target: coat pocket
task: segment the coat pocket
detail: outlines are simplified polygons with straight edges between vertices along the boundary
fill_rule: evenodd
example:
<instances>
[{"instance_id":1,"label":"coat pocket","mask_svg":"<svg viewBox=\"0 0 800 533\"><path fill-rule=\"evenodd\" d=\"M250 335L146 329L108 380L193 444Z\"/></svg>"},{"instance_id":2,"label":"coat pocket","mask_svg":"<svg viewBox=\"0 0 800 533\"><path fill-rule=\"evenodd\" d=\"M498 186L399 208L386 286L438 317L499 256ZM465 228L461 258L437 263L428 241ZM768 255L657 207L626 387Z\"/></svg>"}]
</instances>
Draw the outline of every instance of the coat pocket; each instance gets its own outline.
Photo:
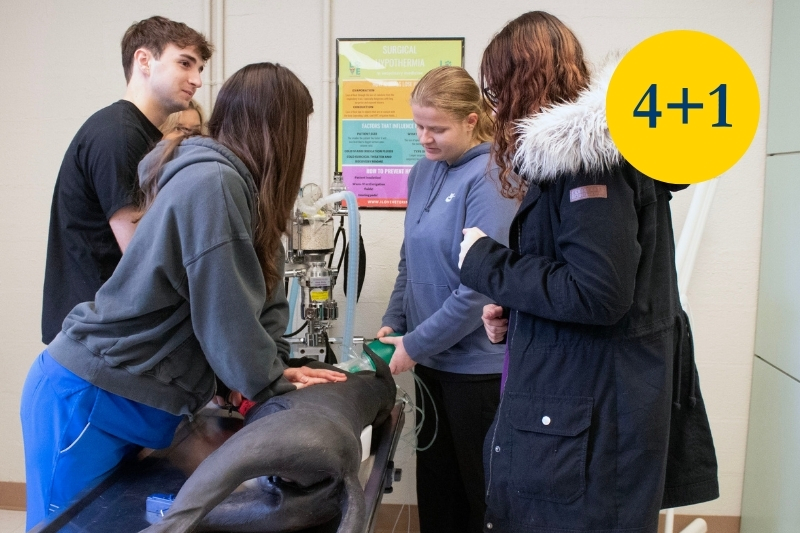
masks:
<instances>
[{"instance_id":1,"label":"coat pocket","mask_svg":"<svg viewBox=\"0 0 800 533\"><path fill-rule=\"evenodd\" d=\"M586 463L593 402L591 397L542 396L520 393L509 393L510 405L506 412L511 429L511 486L520 496L560 503L571 503L586 491Z\"/></svg>"}]
</instances>

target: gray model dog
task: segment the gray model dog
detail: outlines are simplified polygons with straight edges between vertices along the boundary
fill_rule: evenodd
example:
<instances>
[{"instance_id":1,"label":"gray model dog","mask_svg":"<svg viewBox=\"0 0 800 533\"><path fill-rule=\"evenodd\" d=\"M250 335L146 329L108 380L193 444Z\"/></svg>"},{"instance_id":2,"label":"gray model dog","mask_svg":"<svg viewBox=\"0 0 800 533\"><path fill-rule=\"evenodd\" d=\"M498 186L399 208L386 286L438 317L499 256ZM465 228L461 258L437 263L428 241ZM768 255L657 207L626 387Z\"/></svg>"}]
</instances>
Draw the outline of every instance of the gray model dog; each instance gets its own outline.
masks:
<instances>
[{"instance_id":1,"label":"gray model dog","mask_svg":"<svg viewBox=\"0 0 800 533\"><path fill-rule=\"evenodd\" d=\"M182 487L171 507L162 520L146 529L141 533L174 533L195 531L286 532L326 523L342 511L338 533L364 531L366 517L364 494L358 479L361 455L360 433L370 423L379 424L388 416L395 402L396 388L387 364L370 352L377 371L349 374L346 382L319 384L275 397L248 410L244 427L204 460ZM257 487L232 493L243 482L257 477ZM310 361L308 367L337 369L316 361Z\"/></svg>"}]
</instances>

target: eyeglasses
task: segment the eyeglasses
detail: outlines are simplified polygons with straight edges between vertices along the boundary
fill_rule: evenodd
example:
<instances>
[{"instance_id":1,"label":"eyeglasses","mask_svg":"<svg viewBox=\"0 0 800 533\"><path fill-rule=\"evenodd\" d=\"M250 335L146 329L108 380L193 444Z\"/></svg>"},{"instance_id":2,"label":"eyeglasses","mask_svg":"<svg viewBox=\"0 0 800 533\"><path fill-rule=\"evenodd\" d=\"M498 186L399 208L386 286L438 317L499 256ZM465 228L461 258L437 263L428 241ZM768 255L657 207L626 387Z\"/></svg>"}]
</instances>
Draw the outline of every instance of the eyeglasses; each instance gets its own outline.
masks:
<instances>
[{"instance_id":1,"label":"eyeglasses","mask_svg":"<svg viewBox=\"0 0 800 533\"><path fill-rule=\"evenodd\" d=\"M493 107L497 107L497 93L495 90L485 86L482 90L483 96L489 104Z\"/></svg>"},{"instance_id":2,"label":"eyeglasses","mask_svg":"<svg viewBox=\"0 0 800 533\"><path fill-rule=\"evenodd\" d=\"M483 87L482 92L486 100L492 107L496 107L498 102L498 97L496 92L492 89L488 87Z\"/></svg>"}]
</instances>

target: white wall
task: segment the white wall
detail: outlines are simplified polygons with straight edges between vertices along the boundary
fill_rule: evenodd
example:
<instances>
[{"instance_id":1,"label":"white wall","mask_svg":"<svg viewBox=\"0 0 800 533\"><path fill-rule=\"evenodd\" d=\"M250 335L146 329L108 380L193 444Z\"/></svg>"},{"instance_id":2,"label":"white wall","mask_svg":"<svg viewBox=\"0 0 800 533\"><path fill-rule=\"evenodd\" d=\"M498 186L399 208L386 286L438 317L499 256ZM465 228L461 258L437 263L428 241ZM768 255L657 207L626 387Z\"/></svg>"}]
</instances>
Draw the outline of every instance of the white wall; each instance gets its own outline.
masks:
<instances>
[{"instance_id":1,"label":"white wall","mask_svg":"<svg viewBox=\"0 0 800 533\"><path fill-rule=\"evenodd\" d=\"M739 516L754 338L765 156L765 128L772 1L768 0L676 0L560 0L481 2L461 0L368 0L334 0L333 37L466 37L466 68L476 76L481 52L491 37L506 21L532 8L546 10L562 18L580 37L591 60L600 60L608 50L628 48L658 32L675 29L693 29L711 33L733 46L749 64L760 87L762 118L755 140L741 161L721 178L689 290L701 380L720 461L721 498L681 512ZM17 414L21 387L30 364L41 349L39 326L42 278L52 188L64 150L83 121L93 112L122 96L124 85L117 46L129 23L158 13L201 29L204 22L203 1L48 0L0 0L0 49L4 50L0 105L0 258L0 334L5 340L0 349L3 371L0 377L0 426L5 428L4 454L0 458L0 481L24 481L21 436ZM295 71L309 86L318 108L322 91L322 0L226 0L225 75L253 61L279 61ZM393 283L402 230L403 212L369 211L362 214L369 269L358 310L356 335L371 336L376 332ZM405 442L397 457L407 476L384 501L395 503L413 502L413 459ZM313 116L305 181L321 181L321 116ZM681 229L692 190L677 194L673 204L677 233ZM410 379L401 378L401 385L411 390Z\"/></svg>"}]
</instances>

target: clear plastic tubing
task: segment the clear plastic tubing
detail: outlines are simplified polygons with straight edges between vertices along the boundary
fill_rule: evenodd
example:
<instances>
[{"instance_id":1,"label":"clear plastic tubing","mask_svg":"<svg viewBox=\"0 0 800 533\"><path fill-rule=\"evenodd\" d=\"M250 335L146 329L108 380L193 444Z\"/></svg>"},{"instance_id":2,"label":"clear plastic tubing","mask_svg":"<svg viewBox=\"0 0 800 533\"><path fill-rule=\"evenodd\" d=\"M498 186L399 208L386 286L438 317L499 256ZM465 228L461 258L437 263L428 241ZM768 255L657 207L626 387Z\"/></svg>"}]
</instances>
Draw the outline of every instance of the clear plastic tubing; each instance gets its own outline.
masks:
<instances>
[{"instance_id":1,"label":"clear plastic tubing","mask_svg":"<svg viewBox=\"0 0 800 533\"><path fill-rule=\"evenodd\" d=\"M295 307L296 303L299 284L297 278L293 276L290 279L289 310L289 316L286 330L284 335L287 335L293 332L295 311Z\"/></svg>"},{"instance_id":2,"label":"clear plastic tubing","mask_svg":"<svg viewBox=\"0 0 800 533\"><path fill-rule=\"evenodd\" d=\"M357 292L357 284L359 256L359 233L360 223L356 195L350 191L344 191L321 198L313 205L317 209L325 205L346 200L348 213L349 240L350 244L349 249L347 287L349 288L346 303L345 321L342 346L342 361L345 361L357 355L353 349L353 333Z\"/></svg>"}]
</instances>

